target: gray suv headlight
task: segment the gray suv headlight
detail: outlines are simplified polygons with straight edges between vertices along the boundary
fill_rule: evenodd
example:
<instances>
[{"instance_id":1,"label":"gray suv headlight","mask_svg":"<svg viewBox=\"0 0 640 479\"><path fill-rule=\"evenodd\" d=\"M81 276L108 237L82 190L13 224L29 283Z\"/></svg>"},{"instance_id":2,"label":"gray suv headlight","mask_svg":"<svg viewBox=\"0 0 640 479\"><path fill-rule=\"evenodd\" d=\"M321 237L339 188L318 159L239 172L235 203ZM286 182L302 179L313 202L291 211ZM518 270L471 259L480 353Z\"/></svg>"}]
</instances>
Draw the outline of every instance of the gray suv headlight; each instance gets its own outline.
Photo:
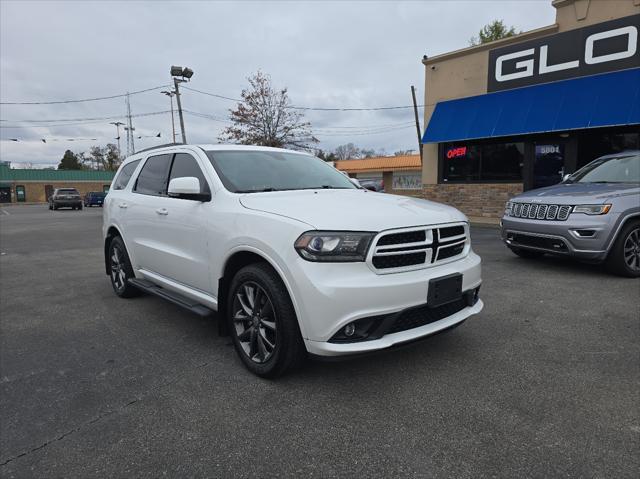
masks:
<instances>
[{"instance_id":1,"label":"gray suv headlight","mask_svg":"<svg viewBox=\"0 0 640 479\"><path fill-rule=\"evenodd\" d=\"M573 210L573 213L583 213L589 215L602 215L608 213L611 208L612 204L605 204L601 205L576 205Z\"/></svg>"},{"instance_id":2,"label":"gray suv headlight","mask_svg":"<svg viewBox=\"0 0 640 479\"><path fill-rule=\"evenodd\" d=\"M309 231L301 235L295 242L294 247L303 259L310 261L323 262L355 262L364 261L370 244L375 234L370 232L353 232Z\"/></svg>"},{"instance_id":3,"label":"gray suv headlight","mask_svg":"<svg viewBox=\"0 0 640 479\"><path fill-rule=\"evenodd\" d=\"M505 210L504 215L506 216L510 216L512 212L513 203L511 201L507 201L505 206Z\"/></svg>"}]
</instances>

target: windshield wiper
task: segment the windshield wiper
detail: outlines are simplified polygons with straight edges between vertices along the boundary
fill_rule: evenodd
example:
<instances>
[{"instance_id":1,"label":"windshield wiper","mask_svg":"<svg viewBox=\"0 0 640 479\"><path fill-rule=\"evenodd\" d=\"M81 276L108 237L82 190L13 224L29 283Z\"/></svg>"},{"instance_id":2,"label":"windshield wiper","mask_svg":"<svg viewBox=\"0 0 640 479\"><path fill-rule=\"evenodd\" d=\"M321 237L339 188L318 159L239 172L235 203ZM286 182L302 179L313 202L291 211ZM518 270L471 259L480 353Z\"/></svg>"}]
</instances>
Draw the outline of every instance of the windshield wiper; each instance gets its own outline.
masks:
<instances>
[{"instance_id":1,"label":"windshield wiper","mask_svg":"<svg viewBox=\"0 0 640 479\"><path fill-rule=\"evenodd\" d=\"M275 188L269 187L261 189L241 190L235 190L235 193L250 193L263 192L267 192L282 191L280 190Z\"/></svg>"}]
</instances>

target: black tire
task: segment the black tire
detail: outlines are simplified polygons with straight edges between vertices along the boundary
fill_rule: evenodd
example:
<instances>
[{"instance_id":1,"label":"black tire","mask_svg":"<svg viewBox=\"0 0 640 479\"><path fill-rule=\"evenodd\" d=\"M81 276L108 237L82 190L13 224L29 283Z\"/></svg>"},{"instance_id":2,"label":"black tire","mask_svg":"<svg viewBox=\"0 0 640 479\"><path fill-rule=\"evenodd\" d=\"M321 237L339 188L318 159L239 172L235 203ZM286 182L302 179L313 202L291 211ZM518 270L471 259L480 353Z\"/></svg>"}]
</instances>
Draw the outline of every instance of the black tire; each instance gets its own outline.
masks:
<instances>
[{"instance_id":1,"label":"black tire","mask_svg":"<svg viewBox=\"0 0 640 479\"><path fill-rule=\"evenodd\" d=\"M53 210L53 207L51 203L49 203L48 208L49 210Z\"/></svg>"},{"instance_id":2,"label":"black tire","mask_svg":"<svg viewBox=\"0 0 640 479\"><path fill-rule=\"evenodd\" d=\"M53 210L58 210L58 206L54 204L53 206Z\"/></svg>"},{"instance_id":3,"label":"black tire","mask_svg":"<svg viewBox=\"0 0 640 479\"><path fill-rule=\"evenodd\" d=\"M627 223L619 233L609 254L606 261L606 265L609 271L617 275L628 277L640 277L640 220L632 220Z\"/></svg>"},{"instance_id":4,"label":"black tire","mask_svg":"<svg viewBox=\"0 0 640 479\"><path fill-rule=\"evenodd\" d=\"M294 308L288 293L280 277L268 264L257 263L245 267L238 271L232 280L227 302L226 320L236 351L244 364L252 373L265 378L275 378L301 364L306 356L306 351L302 338ZM256 294L248 295L247 288L253 288ZM247 306L250 306L251 312L247 314Z\"/></svg>"},{"instance_id":5,"label":"black tire","mask_svg":"<svg viewBox=\"0 0 640 479\"><path fill-rule=\"evenodd\" d=\"M140 295L139 290L130 284L128 280L135 277L122 237L116 236L111 241L109 245L109 252L108 259L110 267L110 280L115 293L122 298L128 298Z\"/></svg>"},{"instance_id":6,"label":"black tire","mask_svg":"<svg viewBox=\"0 0 640 479\"><path fill-rule=\"evenodd\" d=\"M536 251L518 248L514 247L510 247L510 249L513 253L522 258L529 259L537 259L543 256L544 256L545 253L540 251Z\"/></svg>"},{"instance_id":7,"label":"black tire","mask_svg":"<svg viewBox=\"0 0 640 479\"><path fill-rule=\"evenodd\" d=\"M78 207L78 210L82 210L83 208L82 204L81 206L80 204Z\"/></svg>"}]
</instances>

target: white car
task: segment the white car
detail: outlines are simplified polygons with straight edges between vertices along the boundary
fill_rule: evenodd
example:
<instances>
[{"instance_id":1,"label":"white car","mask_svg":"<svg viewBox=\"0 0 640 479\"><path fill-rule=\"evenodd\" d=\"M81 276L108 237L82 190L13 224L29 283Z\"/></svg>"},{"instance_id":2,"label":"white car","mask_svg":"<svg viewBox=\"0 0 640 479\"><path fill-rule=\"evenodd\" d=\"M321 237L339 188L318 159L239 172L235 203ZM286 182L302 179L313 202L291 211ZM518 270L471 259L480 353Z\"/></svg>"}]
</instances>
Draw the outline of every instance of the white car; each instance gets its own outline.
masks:
<instances>
[{"instance_id":1,"label":"white car","mask_svg":"<svg viewBox=\"0 0 640 479\"><path fill-rule=\"evenodd\" d=\"M257 376L277 377L307 356L332 357L372 352L412 341L458 325L484 307L478 296L481 280L481 260L471 249L467 218L454 208L424 200L371 192L358 188L334 167L306 153L265 147L217 145L173 145L144 150L124 160L105 200L103 232L106 271L118 296L131 297L141 290L158 295L204 316L217 310L222 332L228 332L243 363Z\"/></svg>"}]
</instances>

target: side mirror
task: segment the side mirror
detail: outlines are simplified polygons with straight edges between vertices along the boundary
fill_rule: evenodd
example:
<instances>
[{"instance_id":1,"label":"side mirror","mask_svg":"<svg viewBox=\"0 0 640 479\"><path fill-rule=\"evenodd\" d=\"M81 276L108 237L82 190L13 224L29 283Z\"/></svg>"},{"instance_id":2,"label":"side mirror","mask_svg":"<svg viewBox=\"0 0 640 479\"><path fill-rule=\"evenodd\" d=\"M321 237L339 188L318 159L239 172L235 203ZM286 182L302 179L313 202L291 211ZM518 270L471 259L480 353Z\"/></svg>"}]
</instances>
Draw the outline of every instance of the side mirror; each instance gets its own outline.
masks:
<instances>
[{"instance_id":1,"label":"side mirror","mask_svg":"<svg viewBox=\"0 0 640 479\"><path fill-rule=\"evenodd\" d=\"M168 196L175 198L186 199L201 201L211 201L211 193L201 193L200 181L195 177L181 177L170 180L168 188Z\"/></svg>"}]
</instances>

